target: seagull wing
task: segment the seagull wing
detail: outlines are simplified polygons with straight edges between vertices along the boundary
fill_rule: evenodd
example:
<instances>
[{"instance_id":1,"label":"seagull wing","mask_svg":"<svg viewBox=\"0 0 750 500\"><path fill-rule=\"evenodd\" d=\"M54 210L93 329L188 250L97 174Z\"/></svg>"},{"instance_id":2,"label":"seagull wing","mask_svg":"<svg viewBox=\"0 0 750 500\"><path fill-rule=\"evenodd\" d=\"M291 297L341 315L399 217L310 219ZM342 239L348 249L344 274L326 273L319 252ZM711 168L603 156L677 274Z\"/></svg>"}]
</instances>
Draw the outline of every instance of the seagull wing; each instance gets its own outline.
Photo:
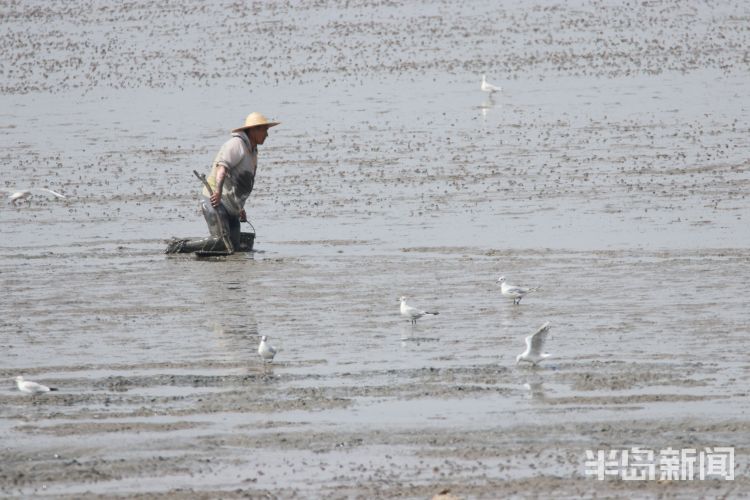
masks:
<instances>
[{"instance_id":1,"label":"seagull wing","mask_svg":"<svg viewBox=\"0 0 750 500\"><path fill-rule=\"evenodd\" d=\"M481 85L481 90L485 91L486 92L492 92L501 91L500 87L492 84L487 81L485 75L483 75L483 79Z\"/></svg>"},{"instance_id":2,"label":"seagull wing","mask_svg":"<svg viewBox=\"0 0 750 500\"><path fill-rule=\"evenodd\" d=\"M535 333L525 338L527 346L531 352L537 354L537 355L541 354L550 328L550 322L545 322Z\"/></svg>"},{"instance_id":3,"label":"seagull wing","mask_svg":"<svg viewBox=\"0 0 750 500\"><path fill-rule=\"evenodd\" d=\"M17 191L10 195L9 199L11 202L15 202L17 200L22 200L26 199L31 195L31 191Z\"/></svg>"},{"instance_id":4,"label":"seagull wing","mask_svg":"<svg viewBox=\"0 0 750 500\"><path fill-rule=\"evenodd\" d=\"M25 381L22 383L22 387L29 392L46 392L50 390L47 386L31 381Z\"/></svg>"},{"instance_id":5,"label":"seagull wing","mask_svg":"<svg viewBox=\"0 0 750 500\"><path fill-rule=\"evenodd\" d=\"M58 198L64 199L68 198L66 196L62 194L46 188L34 188L34 190L47 192L48 193L53 195Z\"/></svg>"},{"instance_id":6,"label":"seagull wing","mask_svg":"<svg viewBox=\"0 0 750 500\"><path fill-rule=\"evenodd\" d=\"M425 314L424 313L424 312L414 307L406 305L405 309L405 313L410 316L415 317L419 317Z\"/></svg>"}]
</instances>

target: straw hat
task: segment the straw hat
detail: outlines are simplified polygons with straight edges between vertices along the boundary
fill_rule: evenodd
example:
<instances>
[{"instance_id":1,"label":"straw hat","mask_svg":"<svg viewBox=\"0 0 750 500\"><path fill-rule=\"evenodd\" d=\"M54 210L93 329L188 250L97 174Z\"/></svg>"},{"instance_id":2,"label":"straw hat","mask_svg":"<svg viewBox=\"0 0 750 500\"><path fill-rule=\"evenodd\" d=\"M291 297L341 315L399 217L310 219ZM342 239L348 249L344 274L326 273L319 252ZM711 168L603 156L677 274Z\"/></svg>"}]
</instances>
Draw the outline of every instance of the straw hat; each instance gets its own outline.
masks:
<instances>
[{"instance_id":1,"label":"straw hat","mask_svg":"<svg viewBox=\"0 0 750 500\"><path fill-rule=\"evenodd\" d=\"M236 132L257 126L261 126L265 125L269 127L272 127L280 124L280 122L269 121L265 116L258 112L251 112L246 118L244 126L233 129L232 132Z\"/></svg>"}]
</instances>

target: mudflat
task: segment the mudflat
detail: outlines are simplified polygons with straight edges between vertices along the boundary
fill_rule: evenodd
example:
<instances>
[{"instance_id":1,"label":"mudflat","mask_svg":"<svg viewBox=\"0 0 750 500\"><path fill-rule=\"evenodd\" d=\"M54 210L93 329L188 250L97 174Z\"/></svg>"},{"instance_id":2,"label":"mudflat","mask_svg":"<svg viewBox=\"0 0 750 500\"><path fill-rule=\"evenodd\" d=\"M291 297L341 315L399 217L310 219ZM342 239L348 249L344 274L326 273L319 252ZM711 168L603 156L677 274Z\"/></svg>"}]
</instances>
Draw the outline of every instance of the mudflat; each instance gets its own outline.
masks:
<instances>
[{"instance_id":1,"label":"mudflat","mask_svg":"<svg viewBox=\"0 0 750 500\"><path fill-rule=\"evenodd\" d=\"M0 343L3 353L0 369L0 493L10 498L430 498L445 490L459 498L551 497L742 497L748 490L748 285L750 232L747 228L750 119L747 8L742 2L696 3L466 3L324 2L207 5L201 2L72 3L9 3L3 9L5 69L0 80L0 139L4 190L43 186L67 195L64 201L37 193L27 202L0 206ZM253 109L281 122L260 149L258 180L247 210L257 232L255 253L205 260L162 254L169 237L204 236L193 169L206 172L218 147ZM655 479L622 480L623 466L599 480L590 462L598 451L652 450ZM537 367L515 365L526 337L547 320L552 324L546 350L553 356ZM718 448L733 448L733 467L697 480L701 462ZM683 452L697 479L664 476L663 450ZM540 288L515 306L494 283L501 274L512 284ZM60 389L33 397L14 390L16 374ZM412 324L397 312L402 294L416 307L441 313ZM281 352L265 366L256 351L261 334ZM490 96L479 90L482 74L504 89Z\"/></svg>"}]
</instances>

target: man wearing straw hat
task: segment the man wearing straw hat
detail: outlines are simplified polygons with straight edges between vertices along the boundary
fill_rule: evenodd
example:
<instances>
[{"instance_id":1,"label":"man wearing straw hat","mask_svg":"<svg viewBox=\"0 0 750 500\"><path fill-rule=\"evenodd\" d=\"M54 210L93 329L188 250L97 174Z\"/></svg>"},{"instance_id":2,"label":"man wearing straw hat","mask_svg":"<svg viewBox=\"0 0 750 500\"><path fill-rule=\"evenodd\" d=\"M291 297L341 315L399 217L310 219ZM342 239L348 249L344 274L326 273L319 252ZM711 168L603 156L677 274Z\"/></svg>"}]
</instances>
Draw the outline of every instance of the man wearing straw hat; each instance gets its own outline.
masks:
<instances>
[{"instance_id":1,"label":"man wearing straw hat","mask_svg":"<svg viewBox=\"0 0 750 500\"><path fill-rule=\"evenodd\" d=\"M239 246L240 230L240 222L246 222L245 203L253 189L257 166L257 146L263 144L268 134L268 129L279 124L268 120L265 116L258 112L252 112L247 117L243 126L232 130L232 137L223 144L213 161L211 171L207 179L213 194L209 194L207 186L203 188L203 205L209 204L219 215L229 236L230 241L235 248ZM213 236L221 236L213 234L213 227L206 217ZM203 210L205 216L208 210L206 206Z\"/></svg>"},{"instance_id":2,"label":"man wearing straw hat","mask_svg":"<svg viewBox=\"0 0 750 500\"><path fill-rule=\"evenodd\" d=\"M232 130L231 138L223 144L213 161L209 175L205 179L205 185L202 192L201 208L212 238L200 240L178 240L171 242L166 253L177 253L199 251L225 251L231 253L240 246L240 222L247 221L244 205L253 189L257 167L257 146L263 144L268 134L268 129L280 123L271 121L259 112L252 112L246 118L244 125Z\"/></svg>"}]
</instances>

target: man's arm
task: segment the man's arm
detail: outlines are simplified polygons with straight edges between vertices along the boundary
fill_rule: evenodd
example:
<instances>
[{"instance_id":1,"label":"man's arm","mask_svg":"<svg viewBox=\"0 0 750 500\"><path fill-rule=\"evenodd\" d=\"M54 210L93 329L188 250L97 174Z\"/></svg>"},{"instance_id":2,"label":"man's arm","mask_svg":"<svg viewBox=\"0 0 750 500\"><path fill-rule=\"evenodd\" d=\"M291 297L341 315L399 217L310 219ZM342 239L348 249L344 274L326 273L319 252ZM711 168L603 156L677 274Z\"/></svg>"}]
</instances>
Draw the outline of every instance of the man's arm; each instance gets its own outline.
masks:
<instances>
[{"instance_id":1,"label":"man's arm","mask_svg":"<svg viewBox=\"0 0 750 500\"><path fill-rule=\"evenodd\" d=\"M216 172L216 187L213 194L210 196L212 207L217 208L221 202L223 187L224 180L226 176L227 170L224 165L218 164Z\"/></svg>"}]
</instances>

